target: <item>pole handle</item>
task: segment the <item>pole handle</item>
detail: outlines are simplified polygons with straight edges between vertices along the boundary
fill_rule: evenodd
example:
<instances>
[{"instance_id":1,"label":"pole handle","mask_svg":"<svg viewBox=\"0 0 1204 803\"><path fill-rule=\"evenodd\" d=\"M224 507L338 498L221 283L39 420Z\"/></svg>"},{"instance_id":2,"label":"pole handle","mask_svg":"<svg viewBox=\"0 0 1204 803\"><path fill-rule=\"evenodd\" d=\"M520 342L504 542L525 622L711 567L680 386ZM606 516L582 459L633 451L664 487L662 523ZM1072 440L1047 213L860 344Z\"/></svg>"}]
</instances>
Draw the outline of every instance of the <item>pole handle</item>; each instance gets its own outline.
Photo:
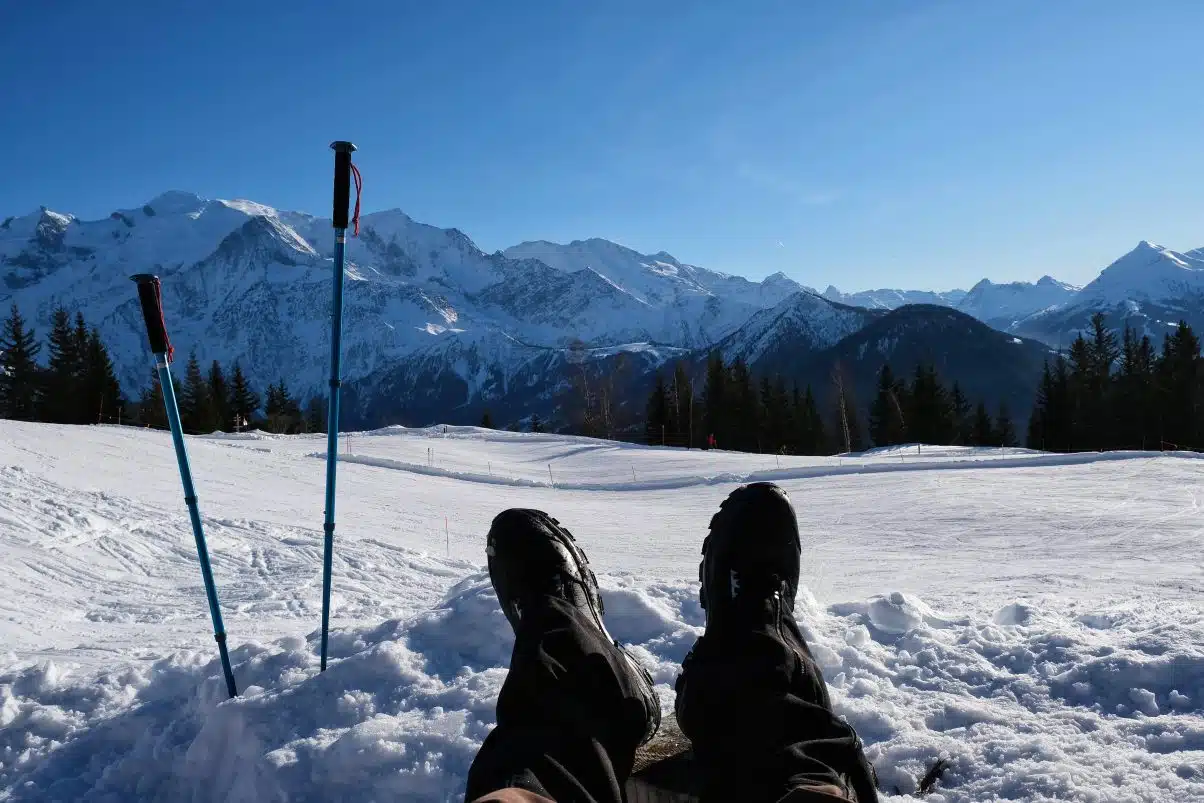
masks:
<instances>
[{"instance_id":1,"label":"pole handle","mask_svg":"<svg viewBox=\"0 0 1204 803\"><path fill-rule=\"evenodd\" d=\"M349 220L349 210L351 175L351 155L356 149L355 145L347 141L334 141L330 146L335 152L334 190L333 197L333 210L332 219L334 229L347 229Z\"/></svg>"},{"instance_id":2,"label":"pole handle","mask_svg":"<svg viewBox=\"0 0 1204 803\"><path fill-rule=\"evenodd\" d=\"M152 274L137 274L129 278L137 283L139 298L151 349L154 354L167 354L169 362L174 351L167 335L161 300L161 286L159 278Z\"/></svg>"}]
</instances>

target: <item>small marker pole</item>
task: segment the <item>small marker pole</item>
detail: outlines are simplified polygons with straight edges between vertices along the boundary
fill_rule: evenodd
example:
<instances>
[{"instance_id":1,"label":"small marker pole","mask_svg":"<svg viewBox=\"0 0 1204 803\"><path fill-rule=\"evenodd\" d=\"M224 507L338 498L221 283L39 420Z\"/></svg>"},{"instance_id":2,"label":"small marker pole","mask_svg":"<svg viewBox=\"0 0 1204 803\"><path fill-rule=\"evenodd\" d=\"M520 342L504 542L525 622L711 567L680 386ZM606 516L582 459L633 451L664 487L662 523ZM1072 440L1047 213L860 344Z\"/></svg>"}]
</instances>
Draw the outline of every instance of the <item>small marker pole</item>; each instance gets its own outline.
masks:
<instances>
[{"instance_id":1,"label":"small marker pole","mask_svg":"<svg viewBox=\"0 0 1204 803\"><path fill-rule=\"evenodd\" d=\"M151 274L137 274L130 278L137 283L140 302L161 386L165 409L171 432L180 475L195 541L212 622L228 693L232 699L238 694L228 653L225 631L191 473L170 367L174 352L167 335L161 300L161 285L158 277Z\"/></svg>"},{"instance_id":2,"label":"small marker pole","mask_svg":"<svg viewBox=\"0 0 1204 803\"><path fill-rule=\"evenodd\" d=\"M335 230L329 395L327 433L328 437L326 483L320 661L320 671L326 670L327 662L333 544L335 525L335 511L341 375L341 342L346 230L348 225L351 177L355 173L357 192L356 208L353 220L355 233L358 234L360 177L358 170L351 164L351 155L356 149L352 142L336 141L330 146L335 152L334 190L332 223Z\"/></svg>"}]
</instances>

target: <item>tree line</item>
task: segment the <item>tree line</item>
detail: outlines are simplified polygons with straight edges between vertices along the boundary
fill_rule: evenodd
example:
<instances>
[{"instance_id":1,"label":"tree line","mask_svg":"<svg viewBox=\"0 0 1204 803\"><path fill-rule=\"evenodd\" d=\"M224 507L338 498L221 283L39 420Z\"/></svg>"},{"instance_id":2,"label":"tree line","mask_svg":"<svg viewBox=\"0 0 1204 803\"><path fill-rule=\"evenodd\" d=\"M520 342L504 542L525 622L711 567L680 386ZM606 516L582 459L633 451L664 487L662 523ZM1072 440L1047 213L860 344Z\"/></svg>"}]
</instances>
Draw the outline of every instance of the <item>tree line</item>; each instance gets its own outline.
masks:
<instances>
[{"instance_id":1,"label":"tree line","mask_svg":"<svg viewBox=\"0 0 1204 803\"><path fill-rule=\"evenodd\" d=\"M124 398L109 352L96 327L89 327L80 311L73 316L61 305L54 310L46 343L46 364L39 363L43 346L14 303L0 330L0 418L66 424L119 423L165 429L169 428L158 371L149 367L150 381L136 402ZM229 374L217 359L203 372L194 351L189 357L182 379L172 377L183 429L193 434L256 428L278 433L325 432L327 401L321 396L311 397L304 410L282 380L269 386L263 399L253 388L236 361Z\"/></svg>"},{"instance_id":2,"label":"tree line","mask_svg":"<svg viewBox=\"0 0 1204 803\"><path fill-rule=\"evenodd\" d=\"M1065 355L1060 354L1044 366L1027 435L1030 448L1060 452L1128 449L1146 450L1177 449L1196 450L1204 446L1204 375L1200 340L1189 325L1182 321L1164 337L1159 350L1148 335L1138 336L1127 324L1121 336L1106 326L1104 315L1096 313L1085 336L1080 333Z\"/></svg>"},{"instance_id":3,"label":"tree line","mask_svg":"<svg viewBox=\"0 0 1204 803\"><path fill-rule=\"evenodd\" d=\"M782 376L754 378L746 362L741 357L728 364L719 353L713 353L708 360L702 386L697 394L685 362L677 362L669 379L659 372L646 405L644 432L646 442L653 444L795 454L822 454L830 451L830 435L845 429L840 423L834 427L826 423L811 387L788 386ZM860 445L860 427L852 420L853 441Z\"/></svg>"},{"instance_id":4,"label":"tree line","mask_svg":"<svg viewBox=\"0 0 1204 803\"><path fill-rule=\"evenodd\" d=\"M46 343L47 361L43 366L38 360L43 347L14 304L0 331L0 417L19 420L74 424L94 423L116 419L120 414L124 401L108 350L95 327L89 327L80 312L73 317L61 306L53 312L51 330Z\"/></svg>"},{"instance_id":5,"label":"tree line","mask_svg":"<svg viewBox=\"0 0 1204 803\"><path fill-rule=\"evenodd\" d=\"M807 455L862 451L869 446L887 446L913 442L976 445L1016 445L1014 426L1005 404L993 416L983 401L972 407L956 382L947 388L931 365L917 364L912 380L897 379L886 363L879 372L878 393L870 407L865 428L857 401L839 366L834 370L826 401L822 407L812 386L787 385L782 376L756 378L742 356L728 363L716 352L709 357L701 391L696 394L686 363L677 362L669 378L659 372L645 407L644 441L654 444Z\"/></svg>"}]
</instances>

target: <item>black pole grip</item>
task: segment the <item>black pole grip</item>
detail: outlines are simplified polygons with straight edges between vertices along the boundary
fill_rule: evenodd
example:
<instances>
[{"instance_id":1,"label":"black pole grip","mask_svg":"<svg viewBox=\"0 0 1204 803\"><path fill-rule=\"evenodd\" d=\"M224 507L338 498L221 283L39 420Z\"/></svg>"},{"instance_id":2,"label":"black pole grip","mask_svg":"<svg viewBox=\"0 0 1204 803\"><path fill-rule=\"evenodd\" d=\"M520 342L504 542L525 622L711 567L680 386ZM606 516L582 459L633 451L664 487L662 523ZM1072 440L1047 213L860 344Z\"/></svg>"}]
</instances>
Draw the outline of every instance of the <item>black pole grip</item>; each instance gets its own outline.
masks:
<instances>
[{"instance_id":1,"label":"black pole grip","mask_svg":"<svg viewBox=\"0 0 1204 803\"><path fill-rule=\"evenodd\" d=\"M330 146L335 152L335 163L332 225L337 229L347 229L349 220L349 214L351 153L356 150L355 145L347 141L334 141Z\"/></svg>"},{"instance_id":2,"label":"black pole grip","mask_svg":"<svg viewBox=\"0 0 1204 803\"><path fill-rule=\"evenodd\" d=\"M137 283L139 297L152 352L156 354L165 354L170 350L162 312L158 277L152 274L137 274L130 278Z\"/></svg>"}]
</instances>

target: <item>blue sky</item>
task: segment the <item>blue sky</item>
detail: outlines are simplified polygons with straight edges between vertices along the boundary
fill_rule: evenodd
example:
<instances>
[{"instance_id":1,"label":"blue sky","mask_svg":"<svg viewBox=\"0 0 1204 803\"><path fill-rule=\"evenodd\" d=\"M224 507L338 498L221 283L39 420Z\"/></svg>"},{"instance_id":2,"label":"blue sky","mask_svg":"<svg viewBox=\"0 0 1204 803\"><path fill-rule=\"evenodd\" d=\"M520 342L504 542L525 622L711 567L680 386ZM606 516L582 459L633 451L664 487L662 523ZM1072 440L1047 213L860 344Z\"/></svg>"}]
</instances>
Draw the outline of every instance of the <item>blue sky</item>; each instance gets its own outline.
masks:
<instances>
[{"instance_id":1,"label":"blue sky","mask_svg":"<svg viewBox=\"0 0 1204 803\"><path fill-rule=\"evenodd\" d=\"M0 217L44 205L90 219L142 203L165 189L188 189L210 197L244 197L281 207L329 215L331 139L348 138L359 144L367 210L400 207L418 220L462 229L487 251L529 239L569 240L600 235L646 252L666 250L684 261L756 277L779 271L816 286L948 288L990 279L1034 279L1044 273L1082 284L1144 237L1180 250L1204 246L1203 3L1013 0L966 2L573 2L225 2L187 3L0 0L1 145L5 154Z\"/></svg>"}]
</instances>

